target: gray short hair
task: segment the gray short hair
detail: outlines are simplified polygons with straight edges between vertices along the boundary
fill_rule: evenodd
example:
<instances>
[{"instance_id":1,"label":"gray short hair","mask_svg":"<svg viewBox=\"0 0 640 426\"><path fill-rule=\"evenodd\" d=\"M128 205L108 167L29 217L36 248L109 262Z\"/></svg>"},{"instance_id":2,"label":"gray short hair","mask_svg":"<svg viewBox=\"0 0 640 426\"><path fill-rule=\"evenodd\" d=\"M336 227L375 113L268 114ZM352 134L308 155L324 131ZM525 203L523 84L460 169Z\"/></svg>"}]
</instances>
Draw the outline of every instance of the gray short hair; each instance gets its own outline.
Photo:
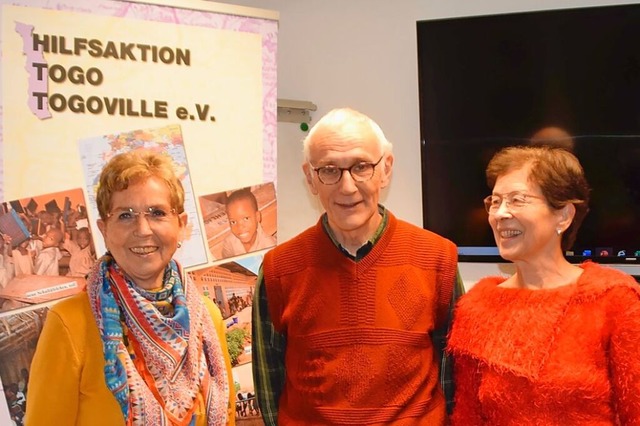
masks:
<instances>
[{"instance_id":1,"label":"gray short hair","mask_svg":"<svg viewBox=\"0 0 640 426\"><path fill-rule=\"evenodd\" d=\"M392 150L392 144L388 141L379 125L368 116L360 112L350 108L338 108L330 111L321 118L311 129L303 141L303 152L305 161L309 161L309 155L310 147L313 141L314 136L318 129L325 127L338 128L347 123L356 122L360 122L369 126L373 133L377 136L377 140L384 153L390 153Z\"/></svg>"}]
</instances>

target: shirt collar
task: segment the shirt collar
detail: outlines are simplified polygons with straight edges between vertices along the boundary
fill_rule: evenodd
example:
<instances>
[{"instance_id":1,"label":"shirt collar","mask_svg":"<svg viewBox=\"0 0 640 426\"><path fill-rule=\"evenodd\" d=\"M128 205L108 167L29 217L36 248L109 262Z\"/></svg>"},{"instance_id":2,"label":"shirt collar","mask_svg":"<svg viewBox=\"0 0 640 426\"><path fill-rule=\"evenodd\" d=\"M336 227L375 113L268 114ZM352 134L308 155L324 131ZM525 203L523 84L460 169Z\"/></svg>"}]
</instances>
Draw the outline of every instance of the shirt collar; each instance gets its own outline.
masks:
<instances>
[{"instance_id":1,"label":"shirt collar","mask_svg":"<svg viewBox=\"0 0 640 426\"><path fill-rule=\"evenodd\" d=\"M355 256L348 252L337 240L329 225L327 213L325 212L322 216L322 224L323 228L336 247L338 247L342 253L353 260L358 261L365 257L371 250L380 238L387 226L388 220L388 214L386 208L379 204L378 207L378 211L381 215L382 219L378 227L374 233L356 252Z\"/></svg>"}]
</instances>

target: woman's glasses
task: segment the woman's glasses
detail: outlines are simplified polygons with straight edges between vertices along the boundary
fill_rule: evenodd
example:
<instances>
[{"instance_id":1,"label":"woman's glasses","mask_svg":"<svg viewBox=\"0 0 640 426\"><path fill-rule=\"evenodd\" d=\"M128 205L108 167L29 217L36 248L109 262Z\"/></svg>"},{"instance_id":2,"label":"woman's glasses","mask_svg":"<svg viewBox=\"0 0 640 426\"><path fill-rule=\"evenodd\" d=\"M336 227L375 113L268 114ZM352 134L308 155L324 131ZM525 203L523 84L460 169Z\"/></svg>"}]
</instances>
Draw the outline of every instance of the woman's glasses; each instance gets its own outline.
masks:
<instances>
[{"instance_id":1,"label":"woman's glasses","mask_svg":"<svg viewBox=\"0 0 640 426\"><path fill-rule=\"evenodd\" d=\"M520 192L513 192L506 194L492 194L483 199L486 211L490 214L494 214L499 210L504 202L506 209L510 212L517 212L532 203L531 200L536 199L541 200L545 198Z\"/></svg>"},{"instance_id":2,"label":"woman's glasses","mask_svg":"<svg viewBox=\"0 0 640 426\"><path fill-rule=\"evenodd\" d=\"M114 218L115 223L124 227L129 227L135 225L137 222L138 217L144 217L150 225L153 224L159 224L168 222L176 214L176 210L158 207L150 207L145 210L137 211L132 208L126 208L118 209L107 214L107 219Z\"/></svg>"}]
</instances>

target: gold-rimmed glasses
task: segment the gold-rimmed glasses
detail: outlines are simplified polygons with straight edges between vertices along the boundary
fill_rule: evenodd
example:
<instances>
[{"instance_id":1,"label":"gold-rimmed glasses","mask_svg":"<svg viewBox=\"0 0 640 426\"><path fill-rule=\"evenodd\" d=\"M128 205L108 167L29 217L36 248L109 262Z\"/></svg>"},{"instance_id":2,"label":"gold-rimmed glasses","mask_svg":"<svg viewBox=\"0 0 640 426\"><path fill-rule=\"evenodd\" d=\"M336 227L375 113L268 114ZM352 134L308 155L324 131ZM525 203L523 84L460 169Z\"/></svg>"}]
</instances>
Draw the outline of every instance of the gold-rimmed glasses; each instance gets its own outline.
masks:
<instances>
[{"instance_id":1,"label":"gold-rimmed glasses","mask_svg":"<svg viewBox=\"0 0 640 426\"><path fill-rule=\"evenodd\" d=\"M117 209L107 214L107 219L113 218L116 224L123 227L130 227L136 224L138 217L143 216L149 224L159 224L169 222L172 217L176 214L176 209L168 209L170 208L152 206L144 210L137 211L132 208L123 208Z\"/></svg>"},{"instance_id":2,"label":"gold-rimmed glasses","mask_svg":"<svg viewBox=\"0 0 640 426\"><path fill-rule=\"evenodd\" d=\"M493 194L486 197L483 200L486 211L490 214L494 214L499 210L504 202L508 212L517 212L531 204L533 199L544 200L544 198L542 197L516 191L505 194Z\"/></svg>"}]
</instances>

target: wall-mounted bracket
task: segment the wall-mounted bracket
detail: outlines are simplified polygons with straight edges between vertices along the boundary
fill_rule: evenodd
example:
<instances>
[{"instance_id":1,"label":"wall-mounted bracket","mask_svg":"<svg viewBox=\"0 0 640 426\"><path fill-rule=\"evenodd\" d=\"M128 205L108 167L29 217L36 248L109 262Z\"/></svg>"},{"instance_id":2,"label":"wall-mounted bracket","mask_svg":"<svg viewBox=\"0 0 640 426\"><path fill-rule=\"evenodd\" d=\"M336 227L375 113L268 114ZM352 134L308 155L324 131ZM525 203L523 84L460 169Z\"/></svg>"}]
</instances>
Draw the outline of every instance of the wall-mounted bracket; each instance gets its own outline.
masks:
<instances>
[{"instance_id":1,"label":"wall-mounted bracket","mask_svg":"<svg viewBox=\"0 0 640 426\"><path fill-rule=\"evenodd\" d=\"M277 118L278 122L307 123L311 121L310 111L317 111L317 106L313 103L308 101L304 101L285 99L277 99Z\"/></svg>"}]
</instances>

